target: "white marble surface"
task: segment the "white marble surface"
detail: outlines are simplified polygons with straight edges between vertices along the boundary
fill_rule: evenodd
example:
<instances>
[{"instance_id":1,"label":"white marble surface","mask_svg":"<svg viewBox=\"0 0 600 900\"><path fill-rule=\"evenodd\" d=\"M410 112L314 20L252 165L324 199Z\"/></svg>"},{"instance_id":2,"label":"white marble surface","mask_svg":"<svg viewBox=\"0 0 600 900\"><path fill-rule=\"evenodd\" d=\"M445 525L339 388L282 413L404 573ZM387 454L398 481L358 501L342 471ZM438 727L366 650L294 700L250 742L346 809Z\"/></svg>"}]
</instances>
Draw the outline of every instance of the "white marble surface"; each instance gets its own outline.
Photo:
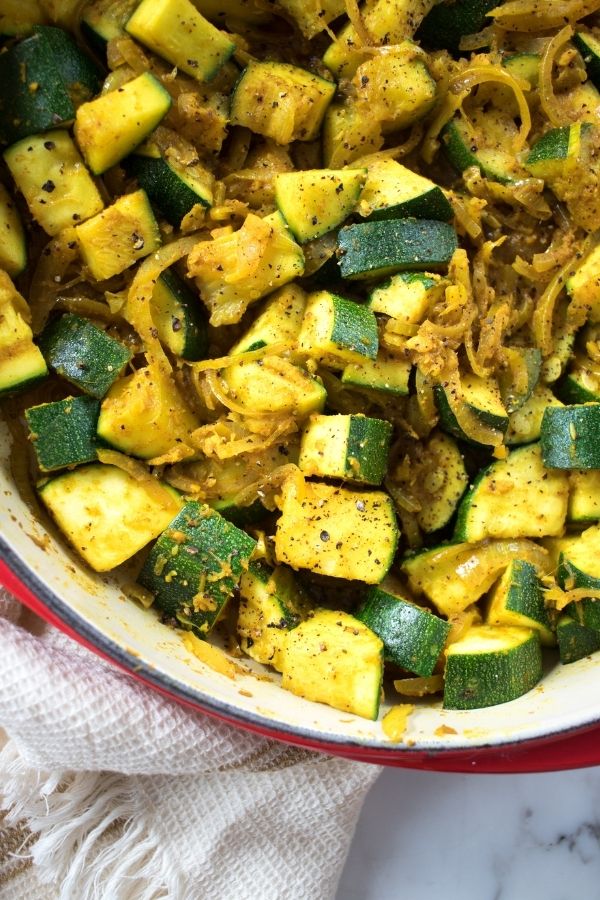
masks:
<instances>
[{"instance_id":1,"label":"white marble surface","mask_svg":"<svg viewBox=\"0 0 600 900\"><path fill-rule=\"evenodd\" d=\"M530 900L600 900L600 767L576 771L531 775L467 775L385 770L367 798L340 884L336 900Z\"/></svg>"}]
</instances>

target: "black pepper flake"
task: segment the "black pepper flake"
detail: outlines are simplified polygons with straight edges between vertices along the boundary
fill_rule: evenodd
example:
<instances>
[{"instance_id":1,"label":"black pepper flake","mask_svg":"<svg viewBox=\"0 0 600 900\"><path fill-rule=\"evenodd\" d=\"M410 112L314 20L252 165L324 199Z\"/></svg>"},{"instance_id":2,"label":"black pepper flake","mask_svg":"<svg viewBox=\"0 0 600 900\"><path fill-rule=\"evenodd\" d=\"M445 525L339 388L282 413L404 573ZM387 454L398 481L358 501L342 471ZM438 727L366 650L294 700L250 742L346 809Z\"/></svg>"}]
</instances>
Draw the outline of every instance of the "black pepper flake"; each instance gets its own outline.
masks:
<instances>
[{"instance_id":1,"label":"black pepper flake","mask_svg":"<svg viewBox=\"0 0 600 900\"><path fill-rule=\"evenodd\" d=\"M322 530L320 534L320 538L323 542L327 542L331 539L329 534L326 530Z\"/></svg>"},{"instance_id":2,"label":"black pepper flake","mask_svg":"<svg viewBox=\"0 0 600 900\"><path fill-rule=\"evenodd\" d=\"M49 151L53 150L55 147L55 142L54 142L50 140L44 142L44 148Z\"/></svg>"},{"instance_id":3,"label":"black pepper flake","mask_svg":"<svg viewBox=\"0 0 600 900\"><path fill-rule=\"evenodd\" d=\"M56 186L52 180L47 180L42 186L42 190L47 191L45 192L51 193L54 191Z\"/></svg>"},{"instance_id":4,"label":"black pepper flake","mask_svg":"<svg viewBox=\"0 0 600 900\"><path fill-rule=\"evenodd\" d=\"M180 319L176 317L172 317L172 329L175 333L180 331L182 327L182 323Z\"/></svg>"}]
</instances>

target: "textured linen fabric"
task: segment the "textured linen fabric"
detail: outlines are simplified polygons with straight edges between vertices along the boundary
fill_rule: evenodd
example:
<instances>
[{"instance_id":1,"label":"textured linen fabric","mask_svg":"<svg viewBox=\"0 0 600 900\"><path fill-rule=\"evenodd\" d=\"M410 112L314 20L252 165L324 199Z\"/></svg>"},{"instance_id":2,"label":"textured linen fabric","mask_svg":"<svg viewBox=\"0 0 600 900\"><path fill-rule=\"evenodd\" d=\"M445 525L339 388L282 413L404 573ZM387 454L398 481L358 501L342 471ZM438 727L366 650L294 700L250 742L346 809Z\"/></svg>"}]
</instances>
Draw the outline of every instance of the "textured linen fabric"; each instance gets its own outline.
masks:
<instances>
[{"instance_id":1,"label":"textured linen fabric","mask_svg":"<svg viewBox=\"0 0 600 900\"><path fill-rule=\"evenodd\" d=\"M234 900L326 900L333 897L364 797L380 769L297 749L243 732L178 705L137 682L50 627L26 628L20 620L21 606L0 591L0 727L8 737L0 757L0 859L0 898L59 898L63 900L150 900L156 898Z\"/></svg>"}]
</instances>

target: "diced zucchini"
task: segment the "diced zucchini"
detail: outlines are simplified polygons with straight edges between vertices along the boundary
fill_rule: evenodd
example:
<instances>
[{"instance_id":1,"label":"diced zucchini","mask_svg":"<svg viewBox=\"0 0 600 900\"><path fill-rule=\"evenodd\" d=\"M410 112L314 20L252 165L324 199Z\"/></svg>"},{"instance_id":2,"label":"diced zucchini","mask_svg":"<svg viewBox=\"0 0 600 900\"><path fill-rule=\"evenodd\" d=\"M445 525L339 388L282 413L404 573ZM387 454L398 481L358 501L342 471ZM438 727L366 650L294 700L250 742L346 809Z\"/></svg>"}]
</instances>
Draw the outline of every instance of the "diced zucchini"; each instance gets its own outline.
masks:
<instances>
[{"instance_id":1,"label":"diced zucchini","mask_svg":"<svg viewBox=\"0 0 600 900\"><path fill-rule=\"evenodd\" d=\"M569 664L586 657L600 649L600 632L593 630L582 625L564 612L557 621L556 631L560 660L562 664Z\"/></svg>"},{"instance_id":2,"label":"diced zucchini","mask_svg":"<svg viewBox=\"0 0 600 900\"><path fill-rule=\"evenodd\" d=\"M588 588L596 593L600 588L600 526L596 525L589 528L578 537L570 539L561 544L556 579L560 587L566 590ZM582 625L600 633L600 600L593 598L587 598L569 604L565 611Z\"/></svg>"},{"instance_id":3,"label":"diced zucchini","mask_svg":"<svg viewBox=\"0 0 600 900\"><path fill-rule=\"evenodd\" d=\"M0 12L0 35L8 37L22 36L30 33L35 25L43 25L46 21L46 16L41 4L40 0L3 0L2 10Z\"/></svg>"},{"instance_id":4,"label":"diced zucchini","mask_svg":"<svg viewBox=\"0 0 600 900\"><path fill-rule=\"evenodd\" d=\"M446 268L458 245L456 233L452 226L444 222L406 218L371 222L347 226L339 230L338 249L341 256L340 269L343 278L355 280L380 277L400 271L436 271Z\"/></svg>"},{"instance_id":5,"label":"diced zucchini","mask_svg":"<svg viewBox=\"0 0 600 900\"><path fill-rule=\"evenodd\" d=\"M139 260L156 251L162 243L158 226L147 197L143 189L130 194L124 194L102 212L76 227L76 235L83 260L95 281L103 281L126 270Z\"/></svg>"},{"instance_id":6,"label":"diced zucchini","mask_svg":"<svg viewBox=\"0 0 600 900\"><path fill-rule=\"evenodd\" d=\"M27 136L69 124L74 120L77 106L98 92L101 82L99 71L91 59L83 53L69 34L59 28L41 25L33 27L33 33L0 54L0 144L12 144Z\"/></svg>"},{"instance_id":7,"label":"diced zucchini","mask_svg":"<svg viewBox=\"0 0 600 900\"><path fill-rule=\"evenodd\" d=\"M585 64L588 77L596 88L600 90L600 41L592 34L588 32L580 31L573 36L573 42L581 54Z\"/></svg>"},{"instance_id":8,"label":"diced zucchini","mask_svg":"<svg viewBox=\"0 0 600 900\"><path fill-rule=\"evenodd\" d=\"M411 487L416 489L421 500L421 508L416 513L417 522L422 530L427 533L434 532L446 526L452 517L468 485L468 479L463 457L453 438L440 432L436 432L424 444L417 460L418 484Z\"/></svg>"},{"instance_id":9,"label":"diced zucchini","mask_svg":"<svg viewBox=\"0 0 600 900\"><path fill-rule=\"evenodd\" d=\"M371 587L355 616L375 633L383 642L385 659L406 670L427 677L433 673L451 629L450 623L408 600L377 587Z\"/></svg>"},{"instance_id":10,"label":"diced zucchini","mask_svg":"<svg viewBox=\"0 0 600 900\"><path fill-rule=\"evenodd\" d=\"M239 231L220 235L211 241L200 241L188 256L189 275L195 278L203 299L211 314L210 323L215 327L238 322L249 305L302 275L304 270L304 256L301 248L293 239L281 215L279 211L264 218L249 213Z\"/></svg>"},{"instance_id":11,"label":"diced zucchini","mask_svg":"<svg viewBox=\"0 0 600 900\"><path fill-rule=\"evenodd\" d=\"M409 384L412 368L412 364L408 361L396 358L380 348L375 360L365 358L358 362L351 363L344 367L341 378L343 384L360 389L377 391L396 396L407 396L409 392Z\"/></svg>"},{"instance_id":12,"label":"diced zucchini","mask_svg":"<svg viewBox=\"0 0 600 900\"><path fill-rule=\"evenodd\" d=\"M156 127L171 107L171 97L158 79L148 71L123 84L120 88L101 95L79 107L77 111L74 132L78 144L89 167L94 174L102 174L132 152Z\"/></svg>"},{"instance_id":13,"label":"diced zucchini","mask_svg":"<svg viewBox=\"0 0 600 900\"><path fill-rule=\"evenodd\" d=\"M125 36L125 25L138 4L138 0L88 0L84 7L81 17L80 26L83 37L100 53L104 53L108 42L117 38Z\"/></svg>"},{"instance_id":14,"label":"diced zucchini","mask_svg":"<svg viewBox=\"0 0 600 900\"><path fill-rule=\"evenodd\" d=\"M306 38L311 39L324 30L327 25L345 12L346 8L344 0L314 0L308 3L304 0L279 0L278 6L292 17Z\"/></svg>"},{"instance_id":15,"label":"diced zucchini","mask_svg":"<svg viewBox=\"0 0 600 900\"><path fill-rule=\"evenodd\" d=\"M513 559L524 559L543 567L547 560L546 553L535 543L525 540L489 541L479 544L456 544L430 548L408 557L403 561L401 569L407 577L410 588L419 594L424 594L442 615L451 616L461 613L478 600L486 593Z\"/></svg>"},{"instance_id":16,"label":"diced zucchini","mask_svg":"<svg viewBox=\"0 0 600 900\"><path fill-rule=\"evenodd\" d=\"M509 418L502 403L500 392L497 383L492 379L484 379L470 373L461 379L461 384L464 402L469 410L485 425L502 432L506 431L509 422ZM441 384L434 387L435 398L440 418L440 427L448 433L462 440L469 440L460 427L449 405L445 390Z\"/></svg>"},{"instance_id":17,"label":"diced zucchini","mask_svg":"<svg viewBox=\"0 0 600 900\"><path fill-rule=\"evenodd\" d=\"M439 275L429 273L413 272L402 272L393 276L387 281L373 289L369 296L369 306L375 313L387 315L406 325L418 325L425 319L432 305L441 295L446 285Z\"/></svg>"},{"instance_id":18,"label":"diced zucchini","mask_svg":"<svg viewBox=\"0 0 600 900\"><path fill-rule=\"evenodd\" d=\"M76 146L67 132L63 130L55 130L38 135L33 135L11 146L4 154L4 158L18 188L24 196L32 216L48 234L54 236L67 227L88 219L104 209L104 204L97 187L84 165Z\"/></svg>"},{"instance_id":19,"label":"diced zucchini","mask_svg":"<svg viewBox=\"0 0 600 900\"><path fill-rule=\"evenodd\" d=\"M600 469L600 403L583 404L564 407L548 407L544 413L541 426L540 441L544 464L547 468L564 469Z\"/></svg>"},{"instance_id":20,"label":"diced zucchini","mask_svg":"<svg viewBox=\"0 0 600 900\"><path fill-rule=\"evenodd\" d=\"M337 478L377 486L381 484L386 473L392 429L390 422L361 415L312 415L304 431L300 448L299 467L304 475L326 478Z\"/></svg>"},{"instance_id":21,"label":"diced zucchini","mask_svg":"<svg viewBox=\"0 0 600 900\"><path fill-rule=\"evenodd\" d=\"M116 380L131 359L131 351L119 341L113 338L87 320L72 314L66 314L49 323L40 336L40 346L48 364L58 375L89 395L101 399Z\"/></svg>"},{"instance_id":22,"label":"diced zucchini","mask_svg":"<svg viewBox=\"0 0 600 900\"><path fill-rule=\"evenodd\" d=\"M326 399L326 392L320 380L311 376L304 370L281 357L265 356L261 361L244 361L226 368L224 375L231 398L246 408L249 415L274 414L285 414L292 415L301 420L316 411L322 410Z\"/></svg>"},{"instance_id":23,"label":"diced zucchini","mask_svg":"<svg viewBox=\"0 0 600 900\"><path fill-rule=\"evenodd\" d=\"M256 542L247 534L229 522L209 507L190 500L165 529L152 548L137 580L155 595L155 604L168 616L174 618L183 626L203 635L211 630L239 582L243 572L247 570Z\"/></svg>"},{"instance_id":24,"label":"diced zucchini","mask_svg":"<svg viewBox=\"0 0 600 900\"><path fill-rule=\"evenodd\" d=\"M229 351L229 355L236 355L256 350L273 344L282 343L295 348L306 306L306 294L298 285L292 284L281 289L268 298L262 310L256 317L250 327Z\"/></svg>"},{"instance_id":25,"label":"diced zucchini","mask_svg":"<svg viewBox=\"0 0 600 900\"><path fill-rule=\"evenodd\" d=\"M340 710L374 720L378 717L383 671L383 646L381 640L369 629L348 613L317 609L312 616L286 635L281 655L282 685L284 689L309 700L321 702Z\"/></svg>"},{"instance_id":26,"label":"diced zucchini","mask_svg":"<svg viewBox=\"0 0 600 900\"><path fill-rule=\"evenodd\" d=\"M281 671L281 658L285 636L291 629L297 626L304 617L306 610L306 599L299 587L292 571L282 566L272 567L261 561L254 561L242 575L239 588L240 599L237 628L242 650L258 662L271 665L277 670Z\"/></svg>"},{"instance_id":27,"label":"diced zucchini","mask_svg":"<svg viewBox=\"0 0 600 900\"><path fill-rule=\"evenodd\" d=\"M235 52L235 45L229 36L220 31L208 21L189 0L142 0L126 25L126 30L135 38L182 71L202 82L211 81Z\"/></svg>"},{"instance_id":28,"label":"diced zucchini","mask_svg":"<svg viewBox=\"0 0 600 900\"><path fill-rule=\"evenodd\" d=\"M96 571L109 571L129 559L159 534L165 528L182 505L182 501L173 490L153 479L149 482L139 480L115 466L93 463L62 474L46 482L39 489L40 496L61 530L84 560Z\"/></svg>"},{"instance_id":29,"label":"diced zucchini","mask_svg":"<svg viewBox=\"0 0 600 900\"><path fill-rule=\"evenodd\" d=\"M533 146L524 164L529 173L535 177L547 180L551 180L568 172L568 167L579 158L581 147L582 124L578 123L572 125L555 128L545 133Z\"/></svg>"},{"instance_id":30,"label":"diced zucchini","mask_svg":"<svg viewBox=\"0 0 600 900\"><path fill-rule=\"evenodd\" d=\"M600 470L594 469L580 471L572 470L569 474L569 495L568 522L591 522L600 520Z\"/></svg>"},{"instance_id":31,"label":"diced zucchini","mask_svg":"<svg viewBox=\"0 0 600 900\"><path fill-rule=\"evenodd\" d=\"M135 176L139 184L146 192L151 202L155 204L169 223L176 227L180 226L183 219L198 204L205 207L213 206L213 175L197 163L190 166L179 164L175 156L148 155L139 153L131 156L126 161L126 167L129 173Z\"/></svg>"},{"instance_id":32,"label":"diced zucchini","mask_svg":"<svg viewBox=\"0 0 600 900\"><path fill-rule=\"evenodd\" d=\"M568 278L566 282L566 288L572 302L579 308L588 309L588 321L593 324L600 323L600 242L592 250L577 269L574 275Z\"/></svg>"},{"instance_id":33,"label":"diced zucchini","mask_svg":"<svg viewBox=\"0 0 600 900\"><path fill-rule=\"evenodd\" d=\"M509 416L509 423L505 438L506 444L510 446L526 444L539 440L541 431L541 425L545 410L548 406L559 407L563 405L554 395L548 386L539 384L534 390L530 398L516 411Z\"/></svg>"},{"instance_id":34,"label":"diced zucchini","mask_svg":"<svg viewBox=\"0 0 600 900\"><path fill-rule=\"evenodd\" d=\"M27 246L22 221L15 204L9 193L2 183L0 183L0 266L11 278L15 278L27 267Z\"/></svg>"},{"instance_id":35,"label":"diced zucchini","mask_svg":"<svg viewBox=\"0 0 600 900\"><path fill-rule=\"evenodd\" d=\"M517 384L513 376L513 371L511 367L500 373L499 380L499 387L503 404L509 416L521 408L531 396L539 381L542 362L541 352L536 348L528 348L512 347L506 348L505 352L509 357L514 357L524 371L525 377L522 383Z\"/></svg>"},{"instance_id":36,"label":"diced zucchini","mask_svg":"<svg viewBox=\"0 0 600 900\"><path fill-rule=\"evenodd\" d=\"M381 158L367 164L368 174L357 208L358 213L365 218L371 220L411 217L433 220L450 221L453 217L453 210L443 191L435 183L405 167L395 160L387 158Z\"/></svg>"},{"instance_id":37,"label":"diced zucchini","mask_svg":"<svg viewBox=\"0 0 600 900\"><path fill-rule=\"evenodd\" d=\"M46 472L94 461L97 457L96 438L96 429L99 412L99 400L88 396L79 396L31 407L24 412L29 429L29 439L32 443L40 470Z\"/></svg>"},{"instance_id":38,"label":"diced zucchini","mask_svg":"<svg viewBox=\"0 0 600 900\"><path fill-rule=\"evenodd\" d=\"M481 625L471 628L463 638L448 647L446 659L443 706L447 709L475 709L512 701L529 691L539 682L542 676L542 660L540 643L536 632L524 627Z\"/></svg>"},{"instance_id":39,"label":"diced zucchini","mask_svg":"<svg viewBox=\"0 0 600 900\"><path fill-rule=\"evenodd\" d=\"M355 207L366 179L366 170L362 169L340 170L319 169L280 173L275 176L275 194L277 205L295 238L302 244L321 236L337 227L348 217Z\"/></svg>"},{"instance_id":40,"label":"diced zucchini","mask_svg":"<svg viewBox=\"0 0 600 900\"><path fill-rule=\"evenodd\" d=\"M328 291L321 291L310 295L308 301L298 340L298 349L302 352L330 367L342 369L349 363L359 363L364 359L376 360L378 350L378 334L376 318L373 312L366 307Z\"/></svg>"},{"instance_id":41,"label":"diced zucchini","mask_svg":"<svg viewBox=\"0 0 600 900\"><path fill-rule=\"evenodd\" d=\"M281 496L281 515L278 521L275 542L277 560L296 569L307 569L324 575L376 584L381 581L391 566L396 550L399 533L392 501L385 493L377 491L362 491L307 481L293 476L283 484Z\"/></svg>"},{"instance_id":42,"label":"diced zucchini","mask_svg":"<svg viewBox=\"0 0 600 900\"><path fill-rule=\"evenodd\" d=\"M30 318L29 309L25 300L17 291L9 277L4 271L0 270L0 395L24 390L47 376L48 372L45 360L40 350L33 342L32 332L29 324Z\"/></svg>"},{"instance_id":43,"label":"diced zucchini","mask_svg":"<svg viewBox=\"0 0 600 900\"><path fill-rule=\"evenodd\" d=\"M456 2L447 2L442 1L436 3L424 19L417 31L416 38L429 50L441 50L446 49L455 54L459 52L459 45L464 36L481 32L489 21L487 14L498 4L493 0L456 0Z\"/></svg>"},{"instance_id":44,"label":"diced zucchini","mask_svg":"<svg viewBox=\"0 0 600 900\"><path fill-rule=\"evenodd\" d=\"M561 400L566 404L583 404L593 402L600 402L600 378L589 368L585 364L585 360L578 359L572 365L570 369L557 384L556 391Z\"/></svg>"},{"instance_id":45,"label":"diced zucchini","mask_svg":"<svg viewBox=\"0 0 600 900\"><path fill-rule=\"evenodd\" d=\"M155 285L151 301L152 318L161 342L178 358L193 361L205 358L208 347L207 315L200 299L176 273L172 268L162 272Z\"/></svg>"},{"instance_id":46,"label":"diced zucchini","mask_svg":"<svg viewBox=\"0 0 600 900\"><path fill-rule=\"evenodd\" d=\"M380 150L385 141L379 124L370 119L367 110L353 98L347 98L344 104L333 103L327 110L323 122L322 135L324 164L332 168L348 165L368 154Z\"/></svg>"},{"instance_id":47,"label":"diced zucchini","mask_svg":"<svg viewBox=\"0 0 600 900\"><path fill-rule=\"evenodd\" d=\"M136 457L147 459L163 455L179 442L185 443L191 433L200 424L187 406L173 379L157 367L147 366L115 382L102 402L98 425L98 436L110 446Z\"/></svg>"},{"instance_id":48,"label":"diced zucchini","mask_svg":"<svg viewBox=\"0 0 600 900\"><path fill-rule=\"evenodd\" d=\"M513 119L506 114L487 109L472 111L468 122L456 115L442 130L442 144L446 155L457 171L462 172L472 167L477 167L489 179L504 184L515 180L519 177L520 169L516 158L511 148L517 130Z\"/></svg>"},{"instance_id":49,"label":"diced zucchini","mask_svg":"<svg viewBox=\"0 0 600 900\"><path fill-rule=\"evenodd\" d=\"M513 450L506 459L498 460L481 472L461 502L454 536L455 540L474 542L489 538L507 538L558 536L563 533L568 505L568 478L563 472L548 470L543 466L541 446L536 443Z\"/></svg>"},{"instance_id":50,"label":"diced zucchini","mask_svg":"<svg viewBox=\"0 0 600 900\"><path fill-rule=\"evenodd\" d=\"M536 88L539 80L539 71L541 59L539 54L530 52L520 52L505 56L502 62L503 67L514 77L523 79L528 82L532 88Z\"/></svg>"},{"instance_id":51,"label":"diced zucchini","mask_svg":"<svg viewBox=\"0 0 600 900\"><path fill-rule=\"evenodd\" d=\"M541 642L546 645L553 645L555 640L548 611L545 605L542 583L535 566L530 562L519 560L513 560L492 592L486 616L486 624L505 626L522 626L538 631Z\"/></svg>"},{"instance_id":52,"label":"diced zucchini","mask_svg":"<svg viewBox=\"0 0 600 900\"><path fill-rule=\"evenodd\" d=\"M260 0L195 0L194 5L206 18L220 25L226 25L229 19L246 24L253 24L262 25L270 22L271 18L269 10L263 7Z\"/></svg>"},{"instance_id":53,"label":"diced zucchini","mask_svg":"<svg viewBox=\"0 0 600 900\"><path fill-rule=\"evenodd\" d=\"M318 136L326 110L335 93L336 87L334 83L296 66L273 62L251 62L243 71L238 81L231 99L231 122L272 139L280 144L287 144L293 141L312 141Z\"/></svg>"}]
</instances>

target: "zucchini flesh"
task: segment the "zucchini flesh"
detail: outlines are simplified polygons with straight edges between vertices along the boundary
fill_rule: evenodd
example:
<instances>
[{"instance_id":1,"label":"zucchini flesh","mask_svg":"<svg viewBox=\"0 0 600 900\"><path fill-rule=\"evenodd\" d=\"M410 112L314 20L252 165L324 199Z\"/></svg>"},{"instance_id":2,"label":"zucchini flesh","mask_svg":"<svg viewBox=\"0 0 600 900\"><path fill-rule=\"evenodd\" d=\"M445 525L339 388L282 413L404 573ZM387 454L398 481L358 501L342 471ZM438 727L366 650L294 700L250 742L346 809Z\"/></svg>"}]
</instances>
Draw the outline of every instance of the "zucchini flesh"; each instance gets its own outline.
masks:
<instances>
[{"instance_id":1,"label":"zucchini flesh","mask_svg":"<svg viewBox=\"0 0 600 900\"><path fill-rule=\"evenodd\" d=\"M301 243L315 239L332 230L342 223L352 212L357 202L366 178L366 170L320 170L281 173L275 176L275 194L278 207L295 238Z\"/></svg>"},{"instance_id":2,"label":"zucchini flesh","mask_svg":"<svg viewBox=\"0 0 600 900\"><path fill-rule=\"evenodd\" d=\"M369 307L376 313L386 315L397 320L400 325L407 326L418 325L423 321L434 302L439 299L445 287L445 283L440 276L432 273L408 272L402 272L393 276L386 282L378 286L369 295Z\"/></svg>"},{"instance_id":3,"label":"zucchini flesh","mask_svg":"<svg viewBox=\"0 0 600 900\"><path fill-rule=\"evenodd\" d=\"M333 103L326 111L323 123L322 136L324 162L328 167L335 168L349 164L361 159L365 154L374 153L383 147L384 139L380 125L369 119L361 105L348 100L343 104Z\"/></svg>"},{"instance_id":4,"label":"zucchini flesh","mask_svg":"<svg viewBox=\"0 0 600 900\"><path fill-rule=\"evenodd\" d=\"M256 415L265 414L282 414L293 415L301 421L312 413L323 409L326 397L326 392L320 380L311 376L307 372L283 358L266 356L260 361L245 361L229 366L223 373L231 398Z\"/></svg>"},{"instance_id":5,"label":"zucchini flesh","mask_svg":"<svg viewBox=\"0 0 600 900\"><path fill-rule=\"evenodd\" d=\"M341 256L340 271L343 278L352 279L362 279L380 277L400 271L436 271L445 269L458 246L456 232L452 226L443 222L408 218L396 220L386 220L346 226L339 231L338 249Z\"/></svg>"},{"instance_id":6,"label":"zucchini flesh","mask_svg":"<svg viewBox=\"0 0 600 900\"><path fill-rule=\"evenodd\" d=\"M359 415L315 415L310 418L303 435L300 450L299 467L305 475L326 478L338 478L377 486L381 484L387 470L388 458L392 427L388 421Z\"/></svg>"},{"instance_id":7,"label":"zucchini flesh","mask_svg":"<svg viewBox=\"0 0 600 900\"><path fill-rule=\"evenodd\" d=\"M471 412L485 425L502 432L506 431L509 423L509 419L502 402L500 393L497 383L492 379L484 379L478 376L470 374L461 379L461 384L464 402ZM434 389L435 398L440 418L440 427L449 434L472 443L463 432L451 409L443 385L436 385Z\"/></svg>"},{"instance_id":8,"label":"zucchini flesh","mask_svg":"<svg viewBox=\"0 0 600 900\"><path fill-rule=\"evenodd\" d=\"M538 631L541 642L546 645L553 645L555 640L549 615L544 602L544 595L541 581L535 566L530 562L519 560L513 560L492 592L486 616L486 623L492 625L512 625L526 627Z\"/></svg>"},{"instance_id":9,"label":"zucchini flesh","mask_svg":"<svg viewBox=\"0 0 600 900\"><path fill-rule=\"evenodd\" d=\"M561 401L556 398L550 388L540 383L534 390L530 398L524 402L522 406L509 416L509 422L505 437L505 441L508 446L521 445L539 441L542 421L546 408L550 406L563 407Z\"/></svg>"},{"instance_id":10,"label":"zucchini flesh","mask_svg":"<svg viewBox=\"0 0 600 900\"><path fill-rule=\"evenodd\" d=\"M0 266L11 278L15 278L27 267L27 246L22 222L14 202L4 185L0 183Z\"/></svg>"},{"instance_id":11,"label":"zucchini flesh","mask_svg":"<svg viewBox=\"0 0 600 900\"><path fill-rule=\"evenodd\" d=\"M568 126L564 126L548 131L544 136L540 138L532 148L525 162L526 169L535 177L542 178L548 180L567 172L569 164L580 156L581 148L581 141L582 127L581 123Z\"/></svg>"},{"instance_id":12,"label":"zucchini flesh","mask_svg":"<svg viewBox=\"0 0 600 900\"><path fill-rule=\"evenodd\" d=\"M556 630L560 660L562 664L569 664L588 656L600 649L600 633L582 625L569 615L565 613L558 619Z\"/></svg>"},{"instance_id":13,"label":"zucchini flesh","mask_svg":"<svg viewBox=\"0 0 600 900\"><path fill-rule=\"evenodd\" d=\"M360 362L365 359L376 360L379 342L376 318L372 311L357 303L339 296L329 291L321 291L309 296L298 340L299 350L333 368L343 368L347 363Z\"/></svg>"},{"instance_id":14,"label":"zucchini flesh","mask_svg":"<svg viewBox=\"0 0 600 900\"><path fill-rule=\"evenodd\" d=\"M429 113L435 104L437 90L436 83L423 59L415 56L413 42L405 42L397 48L362 63L358 69L353 80L357 107L370 114L384 135L406 128L417 122Z\"/></svg>"},{"instance_id":15,"label":"zucchini flesh","mask_svg":"<svg viewBox=\"0 0 600 900\"><path fill-rule=\"evenodd\" d=\"M600 470L591 469L582 471L574 470L569 473L569 497L568 522L595 522L600 520Z\"/></svg>"},{"instance_id":16,"label":"zucchini flesh","mask_svg":"<svg viewBox=\"0 0 600 900\"><path fill-rule=\"evenodd\" d=\"M25 411L25 415L32 443L40 470L46 472L94 461L97 457L96 434L97 421L99 413L99 401L92 397L81 396L31 407Z\"/></svg>"},{"instance_id":17,"label":"zucchini flesh","mask_svg":"<svg viewBox=\"0 0 600 900\"><path fill-rule=\"evenodd\" d=\"M573 36L573 42L581 54L585 64L588 77L596 88L600 90L600 41L593 34L580 31Z\"/></svg>"},{"instance_id":18,"label":"zucchini flesh","mask_svg":"<svg viewBox=\"0 0 600 900\"><path fill-rule=\"evenodd\" d=\"M344 0L319 0L315 2L307 3L303 0L280 0L279 7L292 17L306 38L310 39L322 32L329 23L344 13L346 9Z\"/></svg>"},{"instance_id":19,"label":"zucchini flesh","mask_svg":"<svg viewBox=\"0 0 600 900\"><path fill-rule=\"evenodd\" d=\"M91 45L101 53L105 52L107 43L111 40L125 35L125 25L138 4L137 0L90 0L85 5L81 19L81 28L82 34Z\"/></svg>"},{"instance_id":20,"label":"zucchini flesh","mask_svg":"<svg viewBox=\"0 0 600 900\"><path fill-rule=\"evenodd\" d=\"M256 317L250 328L230 350L228 355L236 355L255 350L278 343L295 347L300 330L306 306L306 294L298 285L288 285L268 298L262 310Z\"/></svg>"},{"instance_id":21,"label":"zucchini flesh","mask_svg":"<svg viewBox=\"0 0 600 900\"><path fill-rule=\"evenodd\" d=\"M577 360L568 372L557 385L556 390L561 400L568 405L584 404L591 402L600 402L600 378L586 366L585 361Z\"/></svg>"},{"instance_id":22,"label":"zucchini flesh","mask_svg":"<svg viewBox=\"0 0 600 900\"><path fill-rule=\"evenodd\" d=\"M505 184L523 176L516 158L510 149L517 132L514 120L509 116L498 111L486 110L474 110L471 117L472 121L469 125L457 116L444 127L442 134L442 141L445 154L459 173L471 167L477 167L488 179Z\"/></svg>"},{"instance_id":23,"label":"zucchini flesh","mask_svg":"<svg viewBox=\"0 0 600 900\"><path fill-rule=\"evenodd\" d=\"M573 302L579 307L585 308L588 312L587 318L590 323L600 323L600 292L599 288L600 272L600 244L597 244L591 251L572 276L567 279L566 285L567 291Z\"/></svg>"},{"instance_id":24,"label":"zucchini flesh","mask_svg":"<svg viewBox=\"0 0 600 900\"><path fill-rule=\"evenodd\" d=\"M29 324L30 314L25 300L16 290L8 275L0 269L0 395L23 390L46 377L48 372L45 360L39 348L34 344L32 332Z\"/></svg>"},{"instance_id":25,"label":"zucchini flesh","mask_svg":"<svg viewBox=\"0 0 600 900\"><path fill-rule=\"evenodd\" d=\"M367 165L368 175L357 208L360 215L367 219L373 220L393 218L412 217L434 220L449 221L453 218L453 210L443 191L429 179L414 172L392 159L377 159Z\"/></svg>"},{"instance_id":26,"label":"zucchini flesh","mask_svg":"<svg viewBox=\"0 0 600 900\"><path fill-rule=\"evenodd\" d=\"M600 544L600 526L595 525L589 528L578 537L570 539L561 546L556 577L558 584L565 590L588 588L595 593L600 589L600 561L598 555ZM566 612L584 626L600 632L600 601L593 598L585 598L571 604L566 608Z\"/></svg>"}]
</instances>

